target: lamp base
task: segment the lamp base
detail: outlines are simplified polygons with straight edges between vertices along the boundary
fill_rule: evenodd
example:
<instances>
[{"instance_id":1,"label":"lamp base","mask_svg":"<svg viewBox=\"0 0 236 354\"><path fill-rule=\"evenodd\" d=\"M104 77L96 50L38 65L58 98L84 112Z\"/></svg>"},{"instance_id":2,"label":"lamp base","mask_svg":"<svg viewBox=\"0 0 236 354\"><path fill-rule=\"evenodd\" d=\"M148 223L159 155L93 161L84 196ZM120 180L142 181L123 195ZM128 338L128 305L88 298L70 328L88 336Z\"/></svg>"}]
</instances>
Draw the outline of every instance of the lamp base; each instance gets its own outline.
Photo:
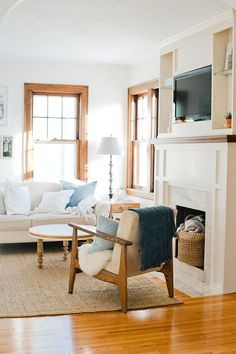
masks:
<instances>
[{"instance_id":1,"label":"lamp base","mask_svg":"<svg viewBox=\"0 0 236 354\"><path fill-rule=\"evenodd\" d=\"M112 189L112 180L113 182L112 173L112 155L110 155L109 170L109 192L108 196L109 194L109 199L111 200L113 196Z\"/></svg>"}]
</instances>

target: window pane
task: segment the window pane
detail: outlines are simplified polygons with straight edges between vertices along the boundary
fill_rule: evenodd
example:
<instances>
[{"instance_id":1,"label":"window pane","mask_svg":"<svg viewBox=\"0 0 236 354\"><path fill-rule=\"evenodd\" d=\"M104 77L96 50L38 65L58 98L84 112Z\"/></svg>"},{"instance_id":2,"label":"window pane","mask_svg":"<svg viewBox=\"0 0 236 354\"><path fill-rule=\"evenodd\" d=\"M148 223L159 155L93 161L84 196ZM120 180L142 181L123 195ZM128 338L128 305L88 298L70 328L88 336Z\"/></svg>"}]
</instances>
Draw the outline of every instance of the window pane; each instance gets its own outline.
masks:
<instances>
[{"instance_id":1,"label":"window pane","mask_svg":"<svg viewBox=\"0 0 236 354\"><path fill-rule=\"evenodd\" d=\"M140 140L149 139L151 135L150 132L150 120L146 119L139 119L138 122L138 140Z\"/></svg>"},{"instance_id":2,"label":"window pane","mask_svg":"<svg viewBox=\"0 0 236 354\"><path fill-rule=\"evenodd\" d=\"M33 117L47 117L47 96L39 95L34 95L33 98Z\"/></svg>"},{"instance_id":3,"label":"window pane","mask_svg":"<svg viewBox=\"0 0 236 354\"><path fill-rule=\"evenodd\" d=\"M52 140L53 139L60 139L63 137L61 136L62 132L61 129L62 121L61 119L53 118L49 118L48 121L48 139Z\"/></svg>"},{"instance_id":4,"label":"window pane","mask_svg":"<svg viewBox=\"0 0 236 354\"><path fill-rule=\"evenodd\" d=\"M35 143L34 152L34 179L43 181L58 181L61 179L75 179L75 172L76 168L75 164L76 158L76 144L72 143Z\"/></svg>"},{"instance_id":5,"label":"window pane","mask_svg":"<svg viewBox=\"0 0 236 354\"><path fill-rule=\"evenodd\" d=\"M143 99L143 106L142 117L144 118L148 118L148 105L147 96L144 96Z\"/></svg>"},{"instance_id":6,"label":"window pane","mask_svg":"<svg viewBox=\"0 0 236 354\"><path fill-rule=\"evenodd\" d=\"M77 101L76 97L63 97L63 117L66 118L76 118L77 108Z\"/></svg>"},{"instance_id":7,"label":"window pane","mask_svg":"<svg viewBox=\"0 0 236 354\"><path fill-rule=\"evenodd\" d=\"M39 139L43 139L43 140L47 139L47 118L33 118L33 138L34 140Z\"/></svg>"},{"instance_id":8,"label":"window pane","mask_svg":"<svg viewBox=\"0 0 236 354\"><path fill-rule=\"evenodd\" d=\"M143 97L139 97L141 98L138 98L138 109L137 116L138 118L142 118L143 116Z\"/></svg>"},{"instance_id":9,"label":"window pane","mask_svg":"<svg viewBox=\"0 0 236 354\"><path fill-rule=\"evenodd\" d=\"M75 140L76 138L76 119L63 119L63 139Z\"/></svg>"},{"instance_id":10,"label":"window pane","mask_svg":"<svg viewBox=\"0 0 236 354\"><path fill-rule=\"evenodd\" d=\"M48 96L48 117L62 117L62 97L58 96Z\"/></svg>"},{"instance_id":11,"label":"window pane","mask_svg":"<svg viewBox=\"0 0 236 354\"><path fill-rule=\"evenodd\" d=\"M142 187L143 190L149 190L150 168L150 148L147 142L136 142L134 146L134 186L137 186Z\"/></svg>"},{"instance_id":12,"label":"window pane","mask_svg":"<svg viewBox=\"0 0 236 354\"><path fill-rule=\"evenodd\" d=\"M142 135L143 131L142 132L143 128L143 119L138 119L137 122L137 139L140 140L142 139L143 133Z\"/></svg>"}]
</instances>

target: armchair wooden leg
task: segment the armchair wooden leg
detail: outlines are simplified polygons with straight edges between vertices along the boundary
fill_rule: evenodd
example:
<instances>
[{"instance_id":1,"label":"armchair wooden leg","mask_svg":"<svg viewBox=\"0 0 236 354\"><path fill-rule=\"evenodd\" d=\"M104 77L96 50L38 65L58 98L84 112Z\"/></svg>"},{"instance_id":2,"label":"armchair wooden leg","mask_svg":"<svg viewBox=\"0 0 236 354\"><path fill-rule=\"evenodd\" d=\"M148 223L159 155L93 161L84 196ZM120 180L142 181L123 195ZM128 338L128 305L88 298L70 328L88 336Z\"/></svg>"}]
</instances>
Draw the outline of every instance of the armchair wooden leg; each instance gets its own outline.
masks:
<instances>
[{"instance_id":1,"label":"armchair wooden leg","mask_svg":"<svg viewBox=\"0 0 236 354\"><path fill-rule=\"evenodd\" d=\"M122 245L121 248L120 268L119 270L118 283L119 294L121 305L122 310L125 314L127 311L127 302L128 298L127 293L127 247Z\"/></svg>"},{"instance_id":2,"label":"armchair wooden leg","mask_svg":"<svg viewBox=\"0 0 236 354\"><path fill-rule=\"evenodd\" d=\"M72 241L71 258L70 266L69 285L69 294L72 294L73 292L74 285L76 273L76 263L78 258L77 241L77 229L73 229L73 237Z\"/></svg>"},{"instance_id":3,"label":"armchair wooden leg","mask_svg":"<svg viewBox=\"0 0 236 354\"><path fill-rule=\"evenodd\" d=\"M162 273L164 274L167 286L169 297L173 298L174 296L174 289L173 272L173 259L170 259L163 267L161 270Z\"/></svg>"}]
</instances>

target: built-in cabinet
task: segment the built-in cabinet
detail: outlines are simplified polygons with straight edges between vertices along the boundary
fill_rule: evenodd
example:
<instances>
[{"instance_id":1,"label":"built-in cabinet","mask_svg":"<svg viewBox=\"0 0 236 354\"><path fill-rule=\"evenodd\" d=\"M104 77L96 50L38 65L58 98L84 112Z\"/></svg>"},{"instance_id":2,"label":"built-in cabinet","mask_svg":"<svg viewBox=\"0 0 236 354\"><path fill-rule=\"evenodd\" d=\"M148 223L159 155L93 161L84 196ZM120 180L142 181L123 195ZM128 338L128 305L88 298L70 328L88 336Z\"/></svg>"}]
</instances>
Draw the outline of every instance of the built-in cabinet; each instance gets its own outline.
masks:
<instances>
[{"instance_id":1,"label":"built-in cabinet","mask_svg":"<svg viewBox=\"0 0 236 354\"><path fill-rule=\"evenodd\" d=\"M196 127L196 135L205 130L205 135L209 134L234 134L236 131L236 119L235 115L236 111L234 103L236 99L235 87L236 83L235 66L235 56L233 50L232 66L232 70L225 70L225 63L227 47L231 42L233 48L236 48L235 41L234 26L212 34L212 41L212 62L206 65L212 64L212 104L211 121L199 122L176 123L174 119L173 86L173 80L174 76L183 72L176 70L178 58L178 48L162 54L160 58L160 81L159 116L159 137L163 134L173 135L177 131L181 133L181 129L184 136L188 135L188 129L186 129L186 125L194 131ZM231 112L233 116L231 129L227 128L225 122L225 118L226 112ZM198 67L192 67L193 70ZM178 129L175 128L178 124Z\"/></svg>"}]
</instances>

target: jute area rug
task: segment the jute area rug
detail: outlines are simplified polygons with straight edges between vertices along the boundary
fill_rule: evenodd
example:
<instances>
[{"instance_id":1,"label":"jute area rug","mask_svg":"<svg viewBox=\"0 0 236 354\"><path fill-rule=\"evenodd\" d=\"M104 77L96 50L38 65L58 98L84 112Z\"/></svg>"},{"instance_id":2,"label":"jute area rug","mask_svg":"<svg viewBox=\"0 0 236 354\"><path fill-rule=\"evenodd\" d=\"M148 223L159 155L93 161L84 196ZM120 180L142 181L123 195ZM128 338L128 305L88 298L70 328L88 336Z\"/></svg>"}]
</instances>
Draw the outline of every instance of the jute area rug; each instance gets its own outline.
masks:
<instances>
[{"instance_id":1,"label":"jute area rug","mask_svg":"<svg viewBox=\"0 0 236 354\"><path fill-rule=\"evenodd\" d=\"M44 257L44 264L42 269L37 268L37 257L35 253L26 253L18 254L0 254L0 317L18 317L69 314L120 310L120 305L118 294L118 290L115 285L106 283L85 275L82 273L77 274L73 294L68 294L69 266L69 260L63 261L61 252L45 252ZM171 305L181 303L179 299L170 299L165 291L159 288L153 281L142 275L128 279L128 309L143 309L147 308Z\"/></svg>"}]
</instances>

